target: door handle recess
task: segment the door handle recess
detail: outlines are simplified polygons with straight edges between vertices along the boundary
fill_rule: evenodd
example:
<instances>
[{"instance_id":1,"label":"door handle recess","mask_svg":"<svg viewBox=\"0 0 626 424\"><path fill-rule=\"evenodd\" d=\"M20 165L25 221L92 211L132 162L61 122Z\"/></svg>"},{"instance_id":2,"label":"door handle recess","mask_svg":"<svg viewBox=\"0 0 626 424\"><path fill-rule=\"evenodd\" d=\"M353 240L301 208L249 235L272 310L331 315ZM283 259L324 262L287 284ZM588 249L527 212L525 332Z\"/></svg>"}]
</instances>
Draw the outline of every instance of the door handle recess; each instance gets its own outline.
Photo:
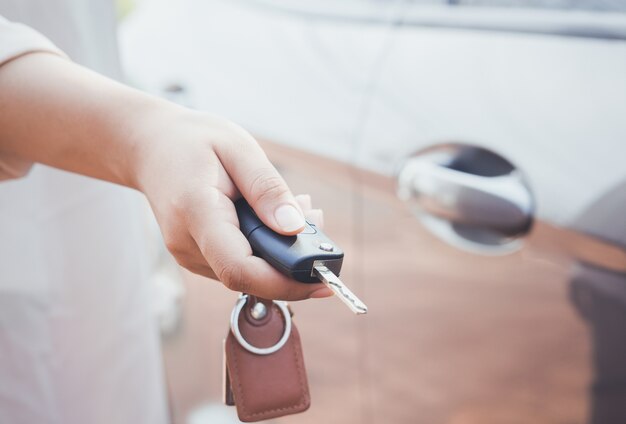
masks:
<instances>
[{"instance_id":1,"label":"door handle recess","mask_svg":"<svg viewBox=\"0 0 626 424\"><path fill-rule=\"evenodd\" d=\"M420 214L462 229L464 234L471 234L481 241L488 239L501 238L503 242L528 233L533 222L534 208L534 200L521 172L502 157L479 147L455 144L447 144L428 149L409 158L405 163L397 177L399 198L412 203ZM481 232L490 235L485 237Z\"/></svg>"},{"instance_id":2,"label":"door handle recess","mask_svg":"<svg viewBox=\"0 0 626 424\"><path fill-rule=\"evenodd\" d=\"M506 175L491 177L474 175L425 161L416 160L406 166L399 177L400 186L405 188L399 192L404 201L414 196L417 202L424 211L437 217L458 223L491 229L503 235L514 236L527 231L532 221L532 199L527 189L520 185L520 177L515 170Z\"/></svg>"}]
</instances>

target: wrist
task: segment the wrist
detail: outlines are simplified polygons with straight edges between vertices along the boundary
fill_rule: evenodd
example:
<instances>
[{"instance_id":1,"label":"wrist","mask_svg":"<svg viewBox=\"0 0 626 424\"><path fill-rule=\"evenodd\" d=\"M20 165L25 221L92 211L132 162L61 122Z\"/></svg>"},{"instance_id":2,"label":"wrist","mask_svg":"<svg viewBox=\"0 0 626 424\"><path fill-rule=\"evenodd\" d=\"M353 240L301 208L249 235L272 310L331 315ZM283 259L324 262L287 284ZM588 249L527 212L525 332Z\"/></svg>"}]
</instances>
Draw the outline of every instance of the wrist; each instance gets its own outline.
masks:
<instances>
[{"instance_id":1,"label":"wrist","mask_svg":"<svg viewBox=\"0 0 626 424\"><path fill-rule=\"evenodd\" d=\"M190 111L182 107L159 98L134 90L130 93L125 93L128 97L121 102L119 98L111 102L113 106L122 103L124 107L117 107L114 113L109 116L107 126L112 129L109 137L114 147L119 146L120 153L111 162L111 172L117 176L121 184L137 190L142 191L147 177L152 173L151 164L168 142L176 142L168 135L176 131L177 122Z\"/></svg>"},{"instance_id":2,"label":"wrist","mask_svg":"<svg viewBox=\"0 0 626 424\"><path fill-rule=\"evenodd\" d=\"M195 159L199 159L198 149L188 149L189 144L196 143L201 139L198 135L206 133L206 122L201 118L203 114L160 99L150 99L154 101L143 106L139 112L127 120L126 129L126 137L128 157L123 170L126 185L147 194L156 185L162 184L164 175L175 169L189 164L182 158L196 154Z\"/></svg>"}]
</instances>

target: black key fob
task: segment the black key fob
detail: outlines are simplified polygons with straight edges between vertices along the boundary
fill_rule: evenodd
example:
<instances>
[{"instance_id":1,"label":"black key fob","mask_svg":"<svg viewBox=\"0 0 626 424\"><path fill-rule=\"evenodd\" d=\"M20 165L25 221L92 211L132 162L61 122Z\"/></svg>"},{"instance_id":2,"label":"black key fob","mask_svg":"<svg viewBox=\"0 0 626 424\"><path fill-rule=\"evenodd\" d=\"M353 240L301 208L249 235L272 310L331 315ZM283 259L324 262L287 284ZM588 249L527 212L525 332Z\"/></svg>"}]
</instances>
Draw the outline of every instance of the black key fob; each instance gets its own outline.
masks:
<instances>
[{"instance_id":1,"label":"black key fob","mask_svg":"<svg viewBox=\"0 0 626 424\"><path fill-rule=\"evenodd\" d=\"M313 273L314 266L322 264L338 276L340 272L344 255L343 251L317 227L307 222L303 231L297 235L291 236L280 235L269 228L260 220L246 201L242 198L235 203L241 231L248 240L255 255L261 257L286 276L304 283L316 283L320 281Z\"/></svg>"}]
</instances>

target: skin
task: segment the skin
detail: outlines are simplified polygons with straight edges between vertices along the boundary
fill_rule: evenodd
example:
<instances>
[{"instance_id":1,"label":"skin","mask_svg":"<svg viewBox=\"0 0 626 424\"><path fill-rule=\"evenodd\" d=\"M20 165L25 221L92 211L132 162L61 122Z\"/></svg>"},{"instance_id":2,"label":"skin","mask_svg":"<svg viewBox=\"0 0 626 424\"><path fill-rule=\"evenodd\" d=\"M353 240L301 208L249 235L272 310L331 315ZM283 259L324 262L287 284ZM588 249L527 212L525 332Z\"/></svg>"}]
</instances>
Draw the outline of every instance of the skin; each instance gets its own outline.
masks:
<instances>
[{"instance_id":1,"label":"skin","mask_svg":"<svg viewBox=\"0 0 626 424\"><path fill-rule=\"evenodd\" d=\"M244 196L263 222L278 233L289 235L301 232L305 216L321 224L321 211L312 209L309 196L295 197L252 136L240 127L220 117L190 110L115 82L59 56L47 53L30 53L0 66L0 155L3 163L0 172L15 177L25 175L33 162L39 163L133 188L145 194L155 214L167 246L180 265L195 273L220 280L229 289L272 299L296 300L329 296L333 293L322 284L301 284L289 279L252 254L249 244L239 230L233 200ZM296 215L286 222L284 213L275 213L282 206L294 207Z\"/></svg>"}]
</instances>

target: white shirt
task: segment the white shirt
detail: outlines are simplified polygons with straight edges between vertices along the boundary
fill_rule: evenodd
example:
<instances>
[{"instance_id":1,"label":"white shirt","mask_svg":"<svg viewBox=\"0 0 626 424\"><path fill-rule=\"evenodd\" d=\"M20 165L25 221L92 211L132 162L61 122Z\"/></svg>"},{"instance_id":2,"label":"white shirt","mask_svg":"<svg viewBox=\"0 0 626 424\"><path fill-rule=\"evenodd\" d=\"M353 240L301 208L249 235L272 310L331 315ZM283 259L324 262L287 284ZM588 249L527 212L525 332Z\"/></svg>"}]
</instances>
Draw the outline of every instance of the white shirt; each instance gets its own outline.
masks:
<instances>
[{"instance_id":1,"label":"white shirt","mask_svg":"<svg viewBox=\"0 0 626 424\"><path fill-rule=\"evenodd\" d=\"M147 277L153 264L146 250L142 199L138 193L118 186L42 166L36 165L26 178L0 181L0 423L111 424L165 423L167 419L163 373L156 320L151 312L150 288ZM73 60L113 77L119 77L115 36L115 16L112 3L106 0L0 0L0 15L36 28L48 37ZM0 19L0 64L29 51L44 50L60 53L48 39L30 28ZM0 178L5 178L22 165L0 151Z\"/></svg>"}]
</instances>

